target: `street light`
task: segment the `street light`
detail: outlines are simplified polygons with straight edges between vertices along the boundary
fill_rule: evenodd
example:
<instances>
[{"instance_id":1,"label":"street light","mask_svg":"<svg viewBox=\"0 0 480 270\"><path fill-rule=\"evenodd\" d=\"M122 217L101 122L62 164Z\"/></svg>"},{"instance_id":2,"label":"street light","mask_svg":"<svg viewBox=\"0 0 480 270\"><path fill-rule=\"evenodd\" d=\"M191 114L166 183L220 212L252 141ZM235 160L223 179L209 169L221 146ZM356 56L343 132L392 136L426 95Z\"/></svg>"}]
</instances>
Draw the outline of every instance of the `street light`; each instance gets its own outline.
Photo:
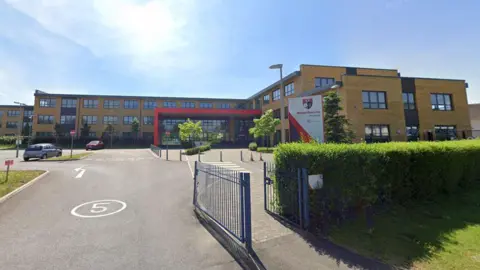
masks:
<instances>
[{"instance_id":1,"label":"street light","mask_svg":"<svg viewBox=\"0 0 480 270\"><path fill-rule=\"evenodd\" d=\"M280 103L281 109L280 107L281 133L281 142L284 143L285 143L285 139L284 116L285 111L284 110L285 105L284 104L284 92L283 77L282 68L283 70L283 65L281 64L275 64L268 67L271 69L279 69L280 71Z\"/></svg>"}]
</instances>

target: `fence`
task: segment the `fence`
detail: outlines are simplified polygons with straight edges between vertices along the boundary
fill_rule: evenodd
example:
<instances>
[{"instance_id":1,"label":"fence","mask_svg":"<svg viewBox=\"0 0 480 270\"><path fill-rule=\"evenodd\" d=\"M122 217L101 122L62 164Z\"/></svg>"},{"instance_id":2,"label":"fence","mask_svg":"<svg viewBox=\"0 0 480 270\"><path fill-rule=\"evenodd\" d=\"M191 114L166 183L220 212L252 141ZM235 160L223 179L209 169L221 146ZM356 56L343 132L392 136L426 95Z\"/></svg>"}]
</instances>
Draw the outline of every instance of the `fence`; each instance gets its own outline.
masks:
<instances>
[{"instance_id":1,"label":"fence","mask_svg":"<svg viewBox=\"0 0 480 270\"><path fill-rule=\"evenodd\" d=\"M156 155L160 157L161 157L161 148L152 144L150 146L150 150Z\"/></svg>"},{"instance_id":2,"label":"fence","mask_svg":"<svg viewBox=\"0 0 480 270\"><path fill-rule=\"evenodd\" d=\"M307 169L298 169L290 171L277 169L274 163L264 162L264 207L267 212L274 214L284 219L289 222L306 229L309 225L309 204L308 181Z\"/></svg>"},{"instance_id":3,"label":"fence","mask_svg":"<svg viewBox=\"0 0 480 270\"><path fill-rule=\"evenodd\" d=\"M193 205L207 215L232 236L246 245L247 250L251 250L252 241L251 220L250 174L203 163L195 161Z\"/></svg>"}]
</instances>

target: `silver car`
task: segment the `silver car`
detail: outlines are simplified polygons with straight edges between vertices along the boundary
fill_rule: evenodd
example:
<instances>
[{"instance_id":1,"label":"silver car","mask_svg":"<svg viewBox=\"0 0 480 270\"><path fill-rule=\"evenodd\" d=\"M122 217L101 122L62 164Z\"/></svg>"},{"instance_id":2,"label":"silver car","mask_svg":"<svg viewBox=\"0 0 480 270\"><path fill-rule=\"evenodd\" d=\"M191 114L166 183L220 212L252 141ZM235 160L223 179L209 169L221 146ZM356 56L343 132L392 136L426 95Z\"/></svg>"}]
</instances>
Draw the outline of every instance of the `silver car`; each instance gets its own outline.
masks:
<instances>
[{"instance_id":1,"label":"silver car","mask_svg":"<svg viewBox=\"0 0 480 270\"><path fill-rule=\"evenodd\" d=\"M45 143L43 144L38 144L30 145L24 152L23 158L25 162L32 158L46 159L50 157L57 157L62 155L62 149L57 147L56 146L52 144Z\"/></svg>"}]
</instances>

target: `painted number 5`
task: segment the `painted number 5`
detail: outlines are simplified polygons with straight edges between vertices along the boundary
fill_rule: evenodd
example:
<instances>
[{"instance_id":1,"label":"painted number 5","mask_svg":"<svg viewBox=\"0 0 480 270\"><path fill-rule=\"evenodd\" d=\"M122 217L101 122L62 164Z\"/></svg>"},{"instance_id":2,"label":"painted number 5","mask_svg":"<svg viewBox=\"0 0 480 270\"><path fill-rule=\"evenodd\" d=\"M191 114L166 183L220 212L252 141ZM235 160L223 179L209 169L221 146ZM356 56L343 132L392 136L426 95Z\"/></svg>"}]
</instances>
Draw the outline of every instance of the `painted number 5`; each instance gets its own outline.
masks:
<instances>
[{"instance_id":1,"label":"painted number 5","mask_svg":"<svg viewBox=\"0 0 480 270\"><path fill-rule=\"evenodd\" d=\"M105 202L103 203L95 203L93 204L91 209L90 212L93 213L100 213L104 212L108 210L107 207L101 205L108 205L111 203Z\"/></svg>"}]
</instances>

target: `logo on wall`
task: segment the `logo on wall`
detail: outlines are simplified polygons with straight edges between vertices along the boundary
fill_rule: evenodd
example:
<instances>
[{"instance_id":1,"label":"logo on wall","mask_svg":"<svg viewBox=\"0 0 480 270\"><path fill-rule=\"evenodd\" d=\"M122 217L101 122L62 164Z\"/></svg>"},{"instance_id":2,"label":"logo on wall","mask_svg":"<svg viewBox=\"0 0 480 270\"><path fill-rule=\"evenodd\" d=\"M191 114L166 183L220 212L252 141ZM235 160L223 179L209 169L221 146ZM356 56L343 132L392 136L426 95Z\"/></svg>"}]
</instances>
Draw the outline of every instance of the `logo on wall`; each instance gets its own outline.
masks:
<instances>
[{"instance_id":1,"label":"logo on wall","mask_svg":"<svg viewBox=\"0 0 480 270\"><path fill-rule=\"evenodd\" d=\"M313 99L311 98L307 98L302 100L303 104L303 107L307 109L310 109L312 107L313 103Z\"/></svg>"}]
</instances>

